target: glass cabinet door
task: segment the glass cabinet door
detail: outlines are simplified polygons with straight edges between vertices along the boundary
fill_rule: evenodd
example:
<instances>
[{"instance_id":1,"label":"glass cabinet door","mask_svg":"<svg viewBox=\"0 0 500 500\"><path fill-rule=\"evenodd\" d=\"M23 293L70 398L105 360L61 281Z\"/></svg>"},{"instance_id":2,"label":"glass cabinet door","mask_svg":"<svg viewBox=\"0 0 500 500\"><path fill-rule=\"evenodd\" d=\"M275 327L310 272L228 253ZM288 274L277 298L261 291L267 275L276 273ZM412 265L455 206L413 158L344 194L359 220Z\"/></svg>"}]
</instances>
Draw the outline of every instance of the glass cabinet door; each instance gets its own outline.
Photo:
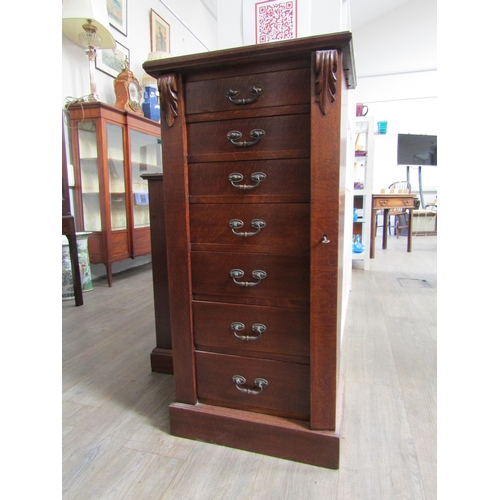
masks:
<instances>
[{"instance_id":1,"label":"glass cabinet door","mask_svg":"<svg viewBox=\"0 0 500 500\"><path fill-rule=\"evenodd\" d=\"M131 175L133 203L134 225L135 228L149 226L150 222L149 217L149 209L148 186L147 180L142 179L140 176L146 173L158 173L162 171L161 154L161 139L151 135L130 129L130 139Z\"/></svg>"},{"instance_id":2,"label":"glass cabinet door","mask_svg":"<svg viewBox=\"0 0 500 500\"><path fill-rule=\"evenodd\" d=\"M126 195L124 163L123 128L119 126L107 123L107 145L108 167L110 202L111 230L120 230L127 229Z\"/></svg>"},{"instance_id":3,"label":"glass cabinet door","mask_svg":"<svg viewBox=\"0 0 500 500\"><path fill-rule=\"evenodd\" d=\"M96 131L96 122L92 121L78 122L78 138L80 161L81 190L83 210L83 231L101 231L101 218L99 188L98 161L98 157Z\"/></svg>"}]
</instances>

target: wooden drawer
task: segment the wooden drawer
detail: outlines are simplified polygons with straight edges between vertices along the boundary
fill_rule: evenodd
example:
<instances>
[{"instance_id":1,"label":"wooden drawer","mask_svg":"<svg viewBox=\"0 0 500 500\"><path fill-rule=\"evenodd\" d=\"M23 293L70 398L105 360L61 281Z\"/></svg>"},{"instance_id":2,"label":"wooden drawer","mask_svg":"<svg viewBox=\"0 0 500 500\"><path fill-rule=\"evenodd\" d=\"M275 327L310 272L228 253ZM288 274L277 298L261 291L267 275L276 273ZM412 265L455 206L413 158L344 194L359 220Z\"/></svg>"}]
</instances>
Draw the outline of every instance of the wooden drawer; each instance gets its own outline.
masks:
<instances>
[{"instance_id":1,"label":"wooden drawer","mask_svg":"<svg viewBox=\"0 0 500 500\"><path fill-rule=\"evenodd\" d=\"M309 259L305 257L252 253L206 252L191 251L193 299L197 299L196 294L201 294L201 300L210 300L227 302L248 303L258 305L279 305L283 304L287 307L307 307L309 299ZM259 283L249 287L237 285L229 273L234 270L240 270L244 272L244 276L240 278L235 278L237 282ZM267 274L264 279L259 280L253 276L253 271L263 271Z\"/></svg>"},{"instance_id":2,"label":"wooden drawer","mask_svg":"<svg viewBox=\"0 0 500 500\"><path fill-rule=\"evenodd\" d=\"M291 158L309 157L310 142L309 138L310 122L310 114L296 114L281 116L269 116L243 119L193 123L187 124L188 142L188 162L227 161L248 157L252 158L273 159L277 157ZM255 143L246 147L234 145L226 136L231 132L241 132L241 138L233 140L238 144L249 143ZM251 136L253 131L264 131L264 136L259 140Z\"/></svg>"},{"instance_id":3,"label":"wooden drawer","mask_svg":"<svg viewBox=\"0 0 500 500\"><path fill-rule=\"evenodd\" d=\"M255 204L192 204L190 208L190 218L191 240L193 250L224 250L224 246L231 245L225 250L272 252L299 255L309 255L309 238L310 213L309 204L279 204L273 203L267 204L257 203Z\"/></svg>"},{"instance_id":4,"label":"wooden drawer","mask_svg":"<svg viewBox=\"0 0 500 500\"><path fill-rule=\"evenodd\" d=\"M373 209L401 208L414 208L414 198L412 195L408 195L408 197L401 197L400 194L398 198L393 198L389 196L385 197L373 197Z\"/></svg>"},{"instance_id":5,"label":"wooden drawer","mask_svg":"<svg viewBox=\"0 0 500 500\"><path fill-rule=\"evenodd\" d=\"M310 411L309 392L309 365L210 353L195 351L198 398L200 402L210 404L304 420L308 420ZM259 393L249 393L240 391L233 379L237 375L247 380L238 386L243 389L248 389ZM261 389L253 382L257 379L264 379L268 384Z\"/></svg>"},{"instance_id":6,"label":"wooden drawer","mask_svg":"<svg viewBox=\"0 0 500 500\"><path fill-rule=\"evenodd\" d=\"M210 80L192 82L186 83L186 114L202 113L233 110L246 109L309 103L310 95L310 68L303 68L294 70L235 76ZM235 104L225 95L230 91L233 101L245 99L250 99L254 101L246 104ZM254 87L261 88L262 92L255 92Z\"/></svg>"},{"instance_id":7,"label":"wooden drawer","mask_svg":"<svg viewBox=\"0 0 500 500\"><path fill-rule=\"evenodd\" d=\"M190 202L200 202L221 201L214 198L218 196L231 197L231 202L243 202L260 197L271 197L280 201L309 201L310 179L309 159L285 159L281 160L268 160L237 162L196 163L189 165L189 188ZM252 174L265 173L265 179L261 181L252 180ZM241 174L242 181L233 180L234 186L229 178L230 174ZM250 186L243 190L242 186Z\"/></svg>"},{"instance_id":8,"label":"wooden drawer","mask_svg":"<svg viewBox=\"0 0 500 500\"><path fill-rule=\"evenodd\" d=\"M258 353L266 353L266 357L278 354L292 356L309 357L309 309L295 309L193 301L193 310L195 345L198 350L217 349L230 350L239 354ZM244 337L251 337L247 341Z\"/></svg>"}]
</instances>

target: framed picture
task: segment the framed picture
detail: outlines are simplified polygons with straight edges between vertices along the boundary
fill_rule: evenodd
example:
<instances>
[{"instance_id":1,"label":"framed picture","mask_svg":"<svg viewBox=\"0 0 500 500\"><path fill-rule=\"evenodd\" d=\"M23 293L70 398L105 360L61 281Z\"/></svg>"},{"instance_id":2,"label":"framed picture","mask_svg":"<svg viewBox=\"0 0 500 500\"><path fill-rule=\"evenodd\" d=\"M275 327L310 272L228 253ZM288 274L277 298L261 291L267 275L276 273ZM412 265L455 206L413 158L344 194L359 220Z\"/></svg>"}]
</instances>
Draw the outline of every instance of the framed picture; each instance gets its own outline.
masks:
<instances>
[{"instance_id":1,"label":"framed picture","mask_svg":"<svg viewBox=\"0 0 500 500\"><path fill-rule=\"evenodd\" d=\"M297 0L243 0L243 30L244 44L258 44L287 39L297 38Z\"/></svg>"},{"instance_id":2,"label":"framed picture","mask_svg":"<svg viewBox=\"0 0 500 500\"><path fill-rule=\"evenodd\" d=\"M158 51L170 53L170 27L168 23L164 20L151 8L150 15L150 25L151 47L151 52L156 52Z\"/></svg>"},{"instance_id":3,"label":"framed picture","mask_svg":"<svg viewBox=\"0 0 500 500\"><path fill-rule=\"evenodd\" d=\"M110 25L112 26L125 35L127 35L127 4L128 0L106 0L107 4L108 18Z\"/></svg>"},{"instance_id":4,"label":"framed picture","mask_svg":"<svg viewBox=\"0 0 500 500\"><path fill-rule=\"evenodd\" d=\"M113 49L109 49L97 50L96 64L96 68L115 78L116 78L123 69L125 65L125 59L128 59L130 66L130 51L125 47L116 41L116 47Z\"/></svg>"}]
</instances>

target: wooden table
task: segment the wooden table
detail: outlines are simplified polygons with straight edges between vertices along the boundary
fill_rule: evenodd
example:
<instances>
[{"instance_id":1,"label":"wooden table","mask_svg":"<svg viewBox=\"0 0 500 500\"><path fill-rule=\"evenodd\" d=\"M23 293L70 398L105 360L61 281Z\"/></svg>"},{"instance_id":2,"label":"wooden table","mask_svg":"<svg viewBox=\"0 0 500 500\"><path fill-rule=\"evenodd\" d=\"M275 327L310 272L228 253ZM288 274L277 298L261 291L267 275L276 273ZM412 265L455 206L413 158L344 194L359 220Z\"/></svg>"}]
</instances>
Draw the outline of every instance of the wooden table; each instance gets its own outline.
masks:
<instances>
[{"instance_id":1,"label":"wooden table","mask_svg":"<svg viewBox=\"0 0 500 500\"><path fill-rule=\"evenodd\" d=\"M407 251L412 252L412 223L414 204L414 195L408 193L406 194L389 194L381 193L372 195L372 236L370 246L370 258L375 259L375 246L377 222L376 212L379 210L383 210L383 241L382 248L387 249L388 215L390 209L408 209L409 213Z\"/></svg>"}]
</instances>

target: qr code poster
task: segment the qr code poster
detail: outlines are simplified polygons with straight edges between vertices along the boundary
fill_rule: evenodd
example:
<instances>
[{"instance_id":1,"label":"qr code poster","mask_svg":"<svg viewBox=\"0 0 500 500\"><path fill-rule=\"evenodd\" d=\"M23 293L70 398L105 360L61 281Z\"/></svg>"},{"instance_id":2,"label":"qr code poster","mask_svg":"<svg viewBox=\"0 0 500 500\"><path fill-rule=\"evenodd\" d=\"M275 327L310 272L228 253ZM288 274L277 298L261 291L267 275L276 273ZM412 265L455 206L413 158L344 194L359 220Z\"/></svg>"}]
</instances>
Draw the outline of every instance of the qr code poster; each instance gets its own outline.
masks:
<instances>
[{"instance_id":1,"label":"qr code poster","mask_svg":"<svg viewBox=\"0 0 500 500\"><path fill-rule=\"evenodd\" d=\"M265 1L259 1L255 2L255 43L259 44L273 41L297 38L297 0L269 0Z\"/></svg>"}]
</instances>

